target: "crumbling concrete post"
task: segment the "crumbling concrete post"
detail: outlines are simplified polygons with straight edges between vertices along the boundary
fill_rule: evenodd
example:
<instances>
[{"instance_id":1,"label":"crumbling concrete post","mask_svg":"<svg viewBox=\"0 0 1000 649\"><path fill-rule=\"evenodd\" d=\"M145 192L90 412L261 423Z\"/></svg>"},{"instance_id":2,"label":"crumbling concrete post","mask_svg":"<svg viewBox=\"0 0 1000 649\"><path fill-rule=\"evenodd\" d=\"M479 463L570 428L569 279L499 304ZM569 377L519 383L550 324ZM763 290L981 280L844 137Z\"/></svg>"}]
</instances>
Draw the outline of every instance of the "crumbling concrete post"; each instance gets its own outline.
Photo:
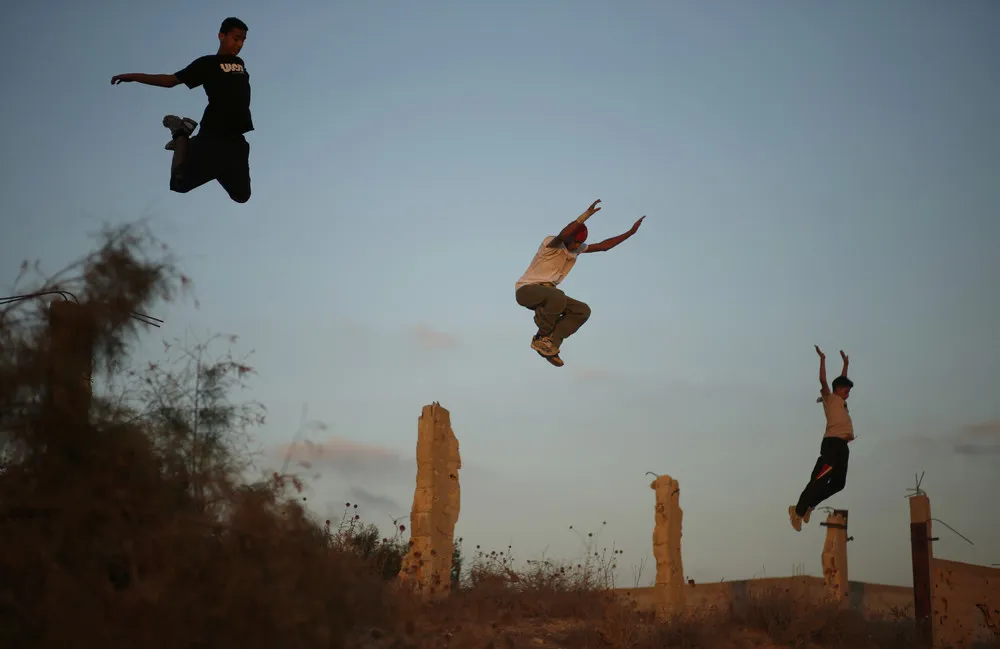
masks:
<instances>
[{"instance_id":1,"label":"crumbling concrete post","mask_svg":"<svg viewBox=\"0 0 1000 649\"><path fill-rule=\"evenodd\" d=\"M931 564L933 557L931 537L931 516L929 498L926 494L920 493L909 498L914 602L914 617L919 638L925 647L930 647L932 642L932 595Z\"/></svg>"},{"instance_id":2,"label":"crumbling concrete post","mask_svg":"<svg viewBox=\"0 0 1000 649\"><path fill-rule=\"evenodd\" d=\"M848 510L835 510L828 517L823 525L827 527L826 539L821 557L825 586L825 593L827 598L838 603L849 601L848 567L847 552L847 532Z\"/></svg>"},{"instance_id":3,"label":"crumbling concrete post","mask_svg":"<svg viewBox=\"0 0 1000 649\"><path fill-rule=\"evenodd\" d=\"M656 580L655 585L656 607L656 615L658 619L666 619L685 612L684 576L681 551L682 521L682 510L679 504L679 484L669 476L661 475L649 485L655 492L655 522L653 534L653 552L656 563Z\"/></svg>"},{"instance_id":4,"label":"crumbling concrete post","mask_svg":"<svg viewBox=\"0 0 1000 649\"><path fill-rule=\"evenodd\" d=\"M49 326L48 385L50 404L61 422L66 423L82 424L88 421L92 395L93 350L95 338L95 324L88 308L74 302L57 300L52 302L49 308Z\"/></svg>"},{"instance_id":5,"label":"crumbling concrete post","mask_svg":"<svg viewBox=\"0 0 1000 649\"><path fill-rule=\"evenodd\" d=\"M446 596L451 590L451 570L454 547L454 531L460 511L460 488L458 475L461 464L458 441L451 428L449 411L435 402L430 406L424 406L418 424L416 485L410 519L410 550L403 560L400 575L401 580L411 585L423 598L434 599Z\"/></svg>"}]
</instances>

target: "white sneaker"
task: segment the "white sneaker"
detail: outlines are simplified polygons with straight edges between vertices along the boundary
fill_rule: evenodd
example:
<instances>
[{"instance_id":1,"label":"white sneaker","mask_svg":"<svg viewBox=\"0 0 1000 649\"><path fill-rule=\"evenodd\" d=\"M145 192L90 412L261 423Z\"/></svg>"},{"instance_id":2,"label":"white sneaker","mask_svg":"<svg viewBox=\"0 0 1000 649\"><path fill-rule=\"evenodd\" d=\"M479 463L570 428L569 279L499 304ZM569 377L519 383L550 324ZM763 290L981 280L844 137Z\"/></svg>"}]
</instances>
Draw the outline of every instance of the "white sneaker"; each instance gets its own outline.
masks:
<instances>
[{"instance_id":1,"label":"white sneaker","mask_svg":"<svg viewBox=\"0 0 1000 649\"><path fill-rule=\"evenodd\" d=\"M803 518L798 516L795 510L795 505L793 505L788 508L790 521L793 528L797 531L801 531L801 529Z\"/></svg>"},{"instance_id":2,"label":"white sneaker","mask_svg":"<svg viewBox=\"0 0 1000 649\"><path fill-rule=\"evenodd\" d=\"M177 137L184 136L190 137L197 126L197 122L192 119L186 117L182 118L174 115L167 115L162 119L163 126L169 129L171 133L171 141L166 144L165 150L174 150L174 141Z\"/></svg>"}]
</instances>

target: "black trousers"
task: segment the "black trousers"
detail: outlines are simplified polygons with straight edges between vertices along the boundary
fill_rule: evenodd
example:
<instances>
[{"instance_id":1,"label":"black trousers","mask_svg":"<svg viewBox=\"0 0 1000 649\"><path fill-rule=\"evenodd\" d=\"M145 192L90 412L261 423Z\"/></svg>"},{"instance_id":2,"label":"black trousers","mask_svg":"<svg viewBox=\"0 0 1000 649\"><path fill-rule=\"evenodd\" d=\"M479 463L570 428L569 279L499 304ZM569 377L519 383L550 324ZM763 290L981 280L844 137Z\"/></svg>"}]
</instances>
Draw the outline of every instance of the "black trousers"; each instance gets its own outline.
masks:
<instances>
[{"instance_id":1,"label":"black trousers","mask_svg":"<svg viewBox=\"0 0 1000 649\"><path fill-rule=\"evenodd\" d=\"M796 512L801 518L809 508L814 508L822 502L842 490L846 484L849 456L848 441L839 438L829 437L823 439L819 456L812 471L809 482L800 495L796 508Z\"/></svg>"},{"instance_id":2,"label":"black trousers","mask_svg":"<svg viewBox=\"0 0 1000 649\"><path fill-rule=\"evenodd\" d=\"M249 170L249 160L250 146L243 135L201 133L189 139L187 150L181 163L177 168L172 170L170 181L170 190L180 193L186 193L212 180L217 180L233 200L239 203L246 203L251 195L251 184Z\"/></svg>"}]
</instances>

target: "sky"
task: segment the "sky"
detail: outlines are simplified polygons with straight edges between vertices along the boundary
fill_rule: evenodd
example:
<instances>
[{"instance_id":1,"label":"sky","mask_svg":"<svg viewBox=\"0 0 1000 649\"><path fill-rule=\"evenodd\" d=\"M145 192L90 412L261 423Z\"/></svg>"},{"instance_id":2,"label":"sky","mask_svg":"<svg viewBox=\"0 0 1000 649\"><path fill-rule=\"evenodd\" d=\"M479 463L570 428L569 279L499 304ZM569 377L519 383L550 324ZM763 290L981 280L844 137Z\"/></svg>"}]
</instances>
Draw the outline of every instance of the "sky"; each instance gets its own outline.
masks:
<instances>
[{"instance_id":1,"label":"sky","mask_svg":"<svg viewBox=\"0 0 1000 649\"><path fill-rule=\"evenodd\" d=\"M993 499L1000 489L1000 387L998 381L1000 146L1000 5L986 0L946 3L917 0L818 2L518 0L503 2L269 2L83 3L56 1L7 7L0 30L3 166L0 188L0 285L9 287L23 258L39 258L50 271L88 252L100 224L148 219L193 279L196 299L157 308L165 325L146 334L138 355L156 358L162 340L232 333L258 373L247 395L268 407L268 422L255 433L264 469L278 463L304 418L323 423L303 435L329 452L304 469L317 513L337 516L347 501L387 531L413 502L417 417L434 400L449 410L462 453L462 508L457 530L468 550L513 548L516 558L577 557L584 549L576 531L599 531L598 546L622 548L620 585L652 580L653 494L647 472L672 475L682 485L684 573L698 581L821 573L822 515L796 534L786 515L810 475L824 429L814 343L828 354L830 379L839 372L839 349L849 353L855 430L846 489L825 504L850 511L850 579L893 584L911 584L907 492L920 470L935 514L975 543L940 528L935 556L983 564L1000 563L1000 531ZM217 26L231 14L250 25L243 53L252 84L251 201L235 204L215 182L184 195L168 191L167 112L201 120L204 91L109 83L123 72L172 73L217 48ZM555 233L599 197L604 208L588 222L592 242L621 233L646 214L638 233L612 251L582 257L561 288L592 307L591 320L563 345L564 368L554 368L529 348L533 315L514 301L514 285L544 237Z\"/></svg>"}]
</instances>

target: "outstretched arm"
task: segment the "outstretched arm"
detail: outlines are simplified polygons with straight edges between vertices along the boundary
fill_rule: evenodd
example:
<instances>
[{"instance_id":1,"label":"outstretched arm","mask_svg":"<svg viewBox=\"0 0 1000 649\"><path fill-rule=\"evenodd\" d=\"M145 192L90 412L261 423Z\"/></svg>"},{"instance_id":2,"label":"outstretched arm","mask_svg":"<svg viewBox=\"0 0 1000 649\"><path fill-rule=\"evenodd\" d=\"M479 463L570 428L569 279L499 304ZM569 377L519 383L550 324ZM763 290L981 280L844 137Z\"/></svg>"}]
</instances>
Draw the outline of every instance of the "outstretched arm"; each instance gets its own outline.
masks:
<instances>
[{"instance_id":1,"label":"outstretched arm","mask_svg":"<svg viewBox=\"0 0 1000 649\"><path fill-rule=\"evenodd\" d=\"M610 250L635 234L645 216L643 216L633 224L630 230L624 233L587 246L583 253L597 252Z\"/></svg>"},{"instance_id":2,"label":"outstretched arm","mask_svg":"<svg viewBox=\"0 0 1000 649\"><path fill-rule=\"evenodd\" d=\"M816 344L815 349L820 358L819 377L821 388L821 395L824 397L830 394L830 392L826 377L825 356Z\"/></svg>"},{"instance_id":3,"label":"outstretched arm","mask_svg":"<svg viewBox=\"0 0 1000 649\"><path fill-rule=\"evenodd\" d=\"M560 244L568 246L573 240L584 222L594 214L602 209L598 205L600 198L591 204L587 210L577 217L577 219L565 226L560 232L547 246L553 248L558 247Z\"/></svg>"},{"instance_id":4,"label":"outstretched arm","mask_svg":"<svg viewBox=\"0 0 1000 649\"><path fill-rule=\"evenodd\" d=\"M182 83L175 74L156 74L134 73L127 73L113 76L110 84L115 85L125 82L136 82L148 85L166 88L172 88Z\"/></svg>"}]
</instances>

